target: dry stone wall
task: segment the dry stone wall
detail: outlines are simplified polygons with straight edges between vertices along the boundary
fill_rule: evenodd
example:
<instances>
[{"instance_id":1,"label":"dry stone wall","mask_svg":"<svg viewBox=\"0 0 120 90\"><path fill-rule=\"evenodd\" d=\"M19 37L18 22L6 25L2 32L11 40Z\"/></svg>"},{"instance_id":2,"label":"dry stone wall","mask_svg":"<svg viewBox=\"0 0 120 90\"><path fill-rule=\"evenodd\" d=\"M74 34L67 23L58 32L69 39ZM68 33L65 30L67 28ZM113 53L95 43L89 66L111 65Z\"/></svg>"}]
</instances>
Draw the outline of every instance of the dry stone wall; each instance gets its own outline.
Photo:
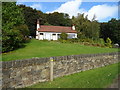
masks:
<instances>
[{"instance_id":1,"label":"dry stone wall","mask_svg":"<svg viewBox=\"0 0 120 90\"><path fill-rule=\"evenodd\" d=\"M30 59L22 60L18 60L12 61L2 62L2 75L3 73L2 82L2 87L5 88L19 88L29 86L39 82L49 81L50 79L50 58L34 58ZM75 73L92 69L105 66L110 64L117 63L118 61L118 53L107 53L103 54L98 54L80 55L74 55L66 56L52 57L54 61L53 62L53 78L54 78L58 77Z\"/></svg>"}]
</instances>

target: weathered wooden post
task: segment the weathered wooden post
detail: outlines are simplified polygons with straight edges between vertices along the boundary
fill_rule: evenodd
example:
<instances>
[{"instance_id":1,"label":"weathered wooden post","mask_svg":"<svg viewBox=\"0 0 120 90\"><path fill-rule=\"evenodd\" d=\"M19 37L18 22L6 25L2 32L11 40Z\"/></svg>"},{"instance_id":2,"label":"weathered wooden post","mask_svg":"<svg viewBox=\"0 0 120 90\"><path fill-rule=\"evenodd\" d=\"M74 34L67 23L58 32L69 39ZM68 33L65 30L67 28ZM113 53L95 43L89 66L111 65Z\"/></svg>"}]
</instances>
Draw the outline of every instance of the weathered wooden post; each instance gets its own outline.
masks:
<instances>
[{"instance_id":1,"label":"weathered wooden post","mask_svg":"<svg viewBox=\"0 0 120 90\"><path fill-rule=\"evenodd\" d=\"M53 81L53 58L51 56L50 61L50 81Z\"/></svg>"}]
</instances>

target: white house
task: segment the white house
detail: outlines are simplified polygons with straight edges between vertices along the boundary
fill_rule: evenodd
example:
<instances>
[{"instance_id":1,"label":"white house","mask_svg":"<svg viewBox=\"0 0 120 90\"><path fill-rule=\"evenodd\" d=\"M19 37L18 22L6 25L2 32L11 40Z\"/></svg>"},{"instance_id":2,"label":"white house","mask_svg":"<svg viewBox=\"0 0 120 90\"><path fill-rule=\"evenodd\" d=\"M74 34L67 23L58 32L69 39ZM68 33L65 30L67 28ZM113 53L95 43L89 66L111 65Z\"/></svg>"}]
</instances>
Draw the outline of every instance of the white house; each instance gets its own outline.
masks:
<instances>
[{"instance_id":1,"label":"white house","mask_svg":"<svg viewBox=\"0 0 120 90\"><path fill-rule=\"evenodd\" d=\"M60 39L60 35L63 31L64 32L68 34L68 38L77 38L77 31L75 30L75 26L73 25L72 27L58 26L54 26L40 25L39 20L37 20L37 26L36 35L36 39L41 40L47 39L48 40L58 40L59 37Z\"/></svg>"}]
</instances>

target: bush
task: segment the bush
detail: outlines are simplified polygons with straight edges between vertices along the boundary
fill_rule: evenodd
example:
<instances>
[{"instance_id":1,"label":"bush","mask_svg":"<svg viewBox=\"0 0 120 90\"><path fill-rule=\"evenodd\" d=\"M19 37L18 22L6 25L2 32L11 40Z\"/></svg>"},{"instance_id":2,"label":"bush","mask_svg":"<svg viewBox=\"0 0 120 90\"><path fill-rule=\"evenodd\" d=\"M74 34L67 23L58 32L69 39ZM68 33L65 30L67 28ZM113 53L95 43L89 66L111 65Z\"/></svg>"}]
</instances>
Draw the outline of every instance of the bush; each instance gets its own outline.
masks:
<instances>
[{"instance_id":1,"label":"bush","mask_svg":"<svg viewBox=\"0 0 120 90\"><path fill-rule=\"evenodd\" d=\"M65 40L59 39L57 40L62 43L67 43L69 41Z\"/></svg>"},{"instance_id":2,"label":"bush","mask_svg":"<svg viewBox=\"0 0 120 90\"><path fill-rule=\"evenodd\" d=\"M112 48L112 42L110 38L108 37L106 40L106 46L110 48Z\"/></svg>"},{"instance_id":3,"label":"bush","mask_svg":"<svg viewBox=\"0 0 120 90\"><path fill-rule=\"evenodd\" d=\"M11 29L11 31L10 29L8 33L7 31L7 33L2 35L3 39L2 37L3 40L2 41L2 52L7 52L15 49L18 48L23 45L23 37L20 33L19 30Z\"/></svg>"},{"instance_id":4,"label":"bush","mask_svg":"<svg viewBox=\"0 0 120 90\"><path fill-rule=\"evenodd\" d=\"M79 39L79 42L86 42L93 43L94 41L93 40L88 38L83 38L85 39Z\"/></svg>"},{"instance_id":5,"label":"bush","mask_svg":"<svg viewBox=\"0 0 120 90\"><path fill-rule=\"evenodd\" d=\"M67 40L68 34L67 34L63 32L63 33L60 34L60 39L65 40Z\"/></svg>"},{"instance_id":6,"label":"bush","mask_svg":"<svg viewBox=\"0 0 120 90\"><path fill-rule=\"evenodd\" d=\"M78 39L77 38L73 38L71 39L67 39L67 42L72 43L77 43L78 41Z\"/></svg>"},{"instance_id":7,"label":"bush","mask_svg":"<svg viewBox=\"0 0 120 90\"><path fill-rule=\"evenodd\" d=\"M2 39L3 39L2 42L2 52L8 52L21 47L25 45L23 44L30 41L29 40L27 36L29 35L25 33L27 32L25 31L28 31L28 29L26 25L23 29L23 27L20 26L22 25L15 27L14 28L9 30L10 31L3 30Z\"/></svg>"},{"instance_id":8,"label":"bush","mask_svg":"<svg viewBox=\"0 0 120 90\"><path fill-rule=\"evenodd\" d=\"M105 42L103 38L100 38L100 43L101 45L105 45Z\"/></svg>"}]
</instances>

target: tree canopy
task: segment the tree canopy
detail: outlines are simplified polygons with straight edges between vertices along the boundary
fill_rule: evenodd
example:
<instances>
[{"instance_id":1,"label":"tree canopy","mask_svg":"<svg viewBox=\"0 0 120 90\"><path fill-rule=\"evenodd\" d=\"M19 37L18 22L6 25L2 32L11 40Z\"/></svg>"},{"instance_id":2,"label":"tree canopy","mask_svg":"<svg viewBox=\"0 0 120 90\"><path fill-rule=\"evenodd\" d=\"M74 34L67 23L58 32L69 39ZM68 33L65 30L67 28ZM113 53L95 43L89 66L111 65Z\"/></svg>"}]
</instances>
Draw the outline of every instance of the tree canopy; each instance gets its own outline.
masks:
<instances>
[{"instance_id":1,"label":"tree canopy","mask_svg":"<svg viewBox=\"0 0 120 90\"><path fill-rule=\"evenodd\" d=\"M71 19L70 19L68 14L61 13L56 12L52 13L46 14L47 18L46 16L47 20L47 22L52 25L59 26L71 26L72 22Z\"/></svg>"},{"instance_id":2,"label":"tree canopy","mask_svg":"<svg viewBox=\"0 0 120 90\"><path fill-rule=\"evenodd\" d=\"M77 17L73 17L72 20L73 22L76 26L76 28L78 32L78 38L85 38L98 39L99 37L99 32L100 28L99 24L95 19L94 21L94 16L92 21L88 20L87 16L85 17L84 18L84 14L78 14L78 16Z\"/></svg>"},{"instance_id":3,"label":"tree canopy","mask_svg":"<svg viewBox=\"0 0 120 90\"><path fill-rule=\"evenodd\" d=\"M105 39L105 40L109 37L112 41L114 43L118 43L120 46L120 20L117 20L113 18L111 20L106 23L101 23L101 37Z\"/></svg>"},{"instance_id":4,"label":"tree canopy","mask_svg":"<svg viewBox=\"0 0 120 90\"><path fill-rule=\"evenodd\" d=\"M17 5L16 7L16 2L3 2L2 5L2 40L3 38L2 43L2 52L10 51L15 49L21 46L21 44L22 46L24 41L25 43L25 36L29 35L28 34L29 32L28 31L27 27L24 22L25 21L23 16L21 12L21 10ZM21 30L23 30L25 31L24 32L25 32L27 31L28 33L25 33L24 34L23 36L22 32L23 33L23 31L22 31L21 31L20 32L20 28L17 28L18 26L21 27L21 28ZM25 26L26 27L22 28L21 25Z\"/></svg>"}]
</instances>

